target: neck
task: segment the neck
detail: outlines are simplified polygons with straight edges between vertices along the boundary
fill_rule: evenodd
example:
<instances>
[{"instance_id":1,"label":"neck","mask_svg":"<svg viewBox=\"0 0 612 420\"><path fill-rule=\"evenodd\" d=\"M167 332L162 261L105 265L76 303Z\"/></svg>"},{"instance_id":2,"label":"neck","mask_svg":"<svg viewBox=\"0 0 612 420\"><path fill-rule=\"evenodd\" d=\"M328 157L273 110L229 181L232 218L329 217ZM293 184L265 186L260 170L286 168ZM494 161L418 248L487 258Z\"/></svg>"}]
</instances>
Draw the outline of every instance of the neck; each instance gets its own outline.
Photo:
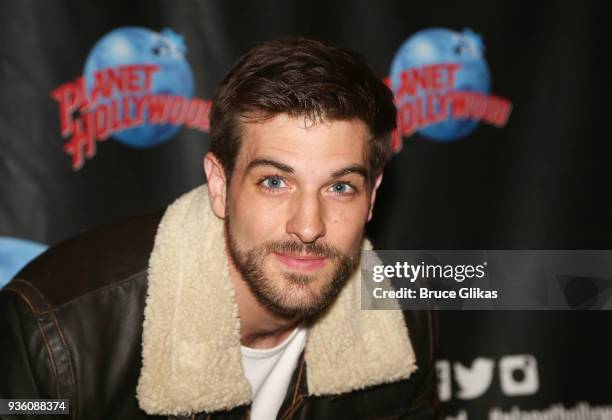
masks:
<instances>
[{"instance_id":1,"label":"neck","mask_svg":"<svg viewBox=\"0 0 612 420\"><path fill-rule=\"evenodd\" d=\"M241 344L248 347L262 349L271 348L281 343L297 326L301 322L301 318L286 319L272 313L266 308L259 303L242 277L230 260L229 267L229 276L235 291L235 296L239 311L241 339Z\"/></svg>"}]
</instances>

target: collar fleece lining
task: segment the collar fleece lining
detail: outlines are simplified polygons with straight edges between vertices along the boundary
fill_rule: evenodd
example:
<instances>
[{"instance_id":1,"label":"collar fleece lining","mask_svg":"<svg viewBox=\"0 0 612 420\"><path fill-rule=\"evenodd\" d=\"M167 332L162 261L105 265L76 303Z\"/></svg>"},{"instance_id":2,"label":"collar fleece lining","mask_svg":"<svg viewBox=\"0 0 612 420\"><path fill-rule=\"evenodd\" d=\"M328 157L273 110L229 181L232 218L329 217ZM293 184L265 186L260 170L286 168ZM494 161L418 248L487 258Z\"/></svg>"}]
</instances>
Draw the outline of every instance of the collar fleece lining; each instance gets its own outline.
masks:
<instances>
[{"instance_id":1,"label":"collar fleece lining","mask_svg":"<svg viewBox=\"0 0 612 420\"><path fill-rule=\"evenodd\" d=\"M251 390L242 370L238 310L228 272L227 259L224 249L223 223L210 210L207 188L204 184L179 198L169 207L159 225L149 263L148 287L143 328L142 365L137 392L140 407L149 415L176 415L225 410L251 403ZM356 270L328 312L310 329L305 351L309 395L327 395L344 393L374 385L407 379L416 368L415 357L401 311L360 311L360 270ZM363 249L372 249L366 239Z\"/></svg>"}]
</instances>

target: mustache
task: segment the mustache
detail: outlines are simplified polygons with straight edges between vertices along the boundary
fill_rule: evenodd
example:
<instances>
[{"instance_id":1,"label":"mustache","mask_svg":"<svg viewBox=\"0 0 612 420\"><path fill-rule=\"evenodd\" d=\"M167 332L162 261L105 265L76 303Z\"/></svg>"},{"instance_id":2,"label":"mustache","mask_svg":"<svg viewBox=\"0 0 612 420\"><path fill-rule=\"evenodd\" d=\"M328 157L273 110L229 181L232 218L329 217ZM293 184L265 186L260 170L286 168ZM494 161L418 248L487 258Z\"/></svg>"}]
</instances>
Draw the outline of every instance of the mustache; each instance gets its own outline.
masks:
<instances>
[{"instance_id":1,"label":"mustache","mask_svg":"<svg viewBox=\"0 0 612 420\"><path fill-rule=\"evenodd\" d=\"M330 245L322 243L312 243L306 244L295 241L272 241L270 242L266 242L262 247L265 253L268 254L273 252L285 254L306 254L321 258L338 259L342 257L342 252Z\"/></svg>"}]
</instances>

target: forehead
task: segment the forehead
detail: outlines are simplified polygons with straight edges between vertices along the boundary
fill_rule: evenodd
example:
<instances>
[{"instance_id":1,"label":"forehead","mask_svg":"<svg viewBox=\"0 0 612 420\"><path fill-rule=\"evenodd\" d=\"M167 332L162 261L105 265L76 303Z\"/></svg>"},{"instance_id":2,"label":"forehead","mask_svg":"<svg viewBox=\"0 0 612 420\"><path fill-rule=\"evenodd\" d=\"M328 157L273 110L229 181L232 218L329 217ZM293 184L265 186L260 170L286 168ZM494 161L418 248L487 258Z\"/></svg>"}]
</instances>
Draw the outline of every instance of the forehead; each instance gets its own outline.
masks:
<instances>
[{"instance_id":1,"label":"forehead","mask_svg":"<svg viewBox=\"0 0 612 420\"><path fill-rule=\"evenodd\" d=\"M367 161L367 153L370 136L367 126L361 120L325 120L314 123L303 117L292 117L285 114L280 114L260 122L250 122L242 124L242 139L237 161L238 166L246 165L253 159L263 156L288 160L297 165L301 164L313 166L329 166L340 165L348 163L365 165Z\"/></svg>"}]
</instances>

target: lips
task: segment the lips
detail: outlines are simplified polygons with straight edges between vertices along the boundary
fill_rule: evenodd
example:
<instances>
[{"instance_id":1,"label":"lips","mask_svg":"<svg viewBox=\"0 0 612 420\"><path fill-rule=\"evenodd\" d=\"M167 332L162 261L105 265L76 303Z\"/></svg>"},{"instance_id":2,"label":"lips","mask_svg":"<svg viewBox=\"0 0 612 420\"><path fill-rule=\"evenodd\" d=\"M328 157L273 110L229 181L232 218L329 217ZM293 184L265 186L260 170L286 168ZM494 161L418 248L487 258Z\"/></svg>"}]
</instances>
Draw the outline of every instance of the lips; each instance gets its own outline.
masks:
<instances>
[{"instance_id":1,"label":"lips","mask_svg":"<svg viewBox=\"0 0 612 420\"><path fill-rule=\"evenodd\" d=\"M286 254L274 252L274 254L278 260L286 266L290 268L295 270L306 271L314 271L324 266L326 259L325 257L316 256L310 255L296 255Z\"/></svg>"}]
</instances>

